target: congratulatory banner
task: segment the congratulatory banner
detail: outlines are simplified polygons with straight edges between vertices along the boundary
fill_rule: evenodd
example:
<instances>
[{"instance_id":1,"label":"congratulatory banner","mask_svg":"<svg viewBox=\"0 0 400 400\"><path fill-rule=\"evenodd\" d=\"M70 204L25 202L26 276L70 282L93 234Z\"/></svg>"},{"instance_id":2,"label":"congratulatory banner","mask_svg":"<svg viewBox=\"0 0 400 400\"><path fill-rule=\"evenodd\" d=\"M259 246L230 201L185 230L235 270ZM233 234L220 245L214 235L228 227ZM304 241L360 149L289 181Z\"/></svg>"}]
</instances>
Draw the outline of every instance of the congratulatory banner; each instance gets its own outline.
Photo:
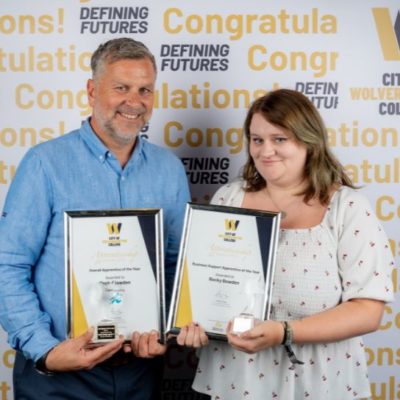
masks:
<instances>
[{"instance_id":1,"label":"congratulatory banner","mask_svg":"<svg viewBox=\"0 0 400 400\"><path fill-rule=\"evenodd\" d=\"M86 332L90 326L95 326L95 331L92 345L97 345L118 338L121 334L129 342L133 331L146 332L156 330L163 333L164 327L164 312L162 226L162 210L157 209L133 210L72 211L65 212L65 223L67 302L67 311L70 337L75 338Z\"/></svg>"},{"instance_id":2,"label":"congratulatory banner","mask_svg":"<svg viewBox=\"0 0 400 400\"><path fill-rule=\"evenodd\" d=\"M400 133L398 119L400 112L400 5L392 0L367 0L356 2L312 2L305 0L286 0L278 2L242 1L166 2L160 1L128 3L120 0L79 0L68 2L57 0L16 1L0 0L0 32L2 39L0 51L0 73L3 77L0 104L0 204L2 204L20 159L31 146L60 136L77 127L90 113L85 91L85 82L90 76L90 56L98 44L113 37L130 36L146 43L155 55L159 69L156 91L156 104L152 119L142 136L154 143L171 149L183 161L191 187L193 201L207 202L221 185L235 179L246 155L246 145L242 130L246 110L254 99L274 88L285 87L300 90L318 107L328 127L329 144L355 182L369 198L390 239L390 243L398 267L400 259L399 214L400 161L399 157ZM367 359L373 400L393 399L400 396L398 341L400 327L399 304L398 300L387 305L379 332L365 336ZM12 399L12 358L3 332L1 351L5 352L0 363L0 392L6 400ZM177 389L178 382L167 382L171 389L163 399L171 400L183 397L192 400L199 397ZM393 269L393 283L397 297L400 290L399 267ZM184 355L172 347L170 354L178 358ZM174 368L181 363L174 358L171 362ZM360 46L361 37L369 46ZM189 387L191 379L184 382Z\"/></svg>"}]
</instances>

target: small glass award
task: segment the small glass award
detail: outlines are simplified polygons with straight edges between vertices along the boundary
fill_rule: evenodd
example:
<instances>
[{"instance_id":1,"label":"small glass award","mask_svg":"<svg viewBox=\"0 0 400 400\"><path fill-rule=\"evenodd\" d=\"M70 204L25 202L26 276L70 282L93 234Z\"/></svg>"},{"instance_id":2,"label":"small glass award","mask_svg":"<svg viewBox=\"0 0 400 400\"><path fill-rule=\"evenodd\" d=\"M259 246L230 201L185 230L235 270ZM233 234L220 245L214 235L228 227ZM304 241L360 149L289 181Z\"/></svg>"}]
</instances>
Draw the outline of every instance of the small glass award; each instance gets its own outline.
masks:
<instances>
[{"instance_id":1,"label":"small glass award","mask_svg":"<svg viewBox=\"0 0 400 400\"><path fill-rule=\"evenodd\" d=\"M231 332L232 334L240 336L242 333L251 329L255 326L255 318L252 314L246 313L241 313L241 314L233 319Z\"/></svg>"}]
</instances>

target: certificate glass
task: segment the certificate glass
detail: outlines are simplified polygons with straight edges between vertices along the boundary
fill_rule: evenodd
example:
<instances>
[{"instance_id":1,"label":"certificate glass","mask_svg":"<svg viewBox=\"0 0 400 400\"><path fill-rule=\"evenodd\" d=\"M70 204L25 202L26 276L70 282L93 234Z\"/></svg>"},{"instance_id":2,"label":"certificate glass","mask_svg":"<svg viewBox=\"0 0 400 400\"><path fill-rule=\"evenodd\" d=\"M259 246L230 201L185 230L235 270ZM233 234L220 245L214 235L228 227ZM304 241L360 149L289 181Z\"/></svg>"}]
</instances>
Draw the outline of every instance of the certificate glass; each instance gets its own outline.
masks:
<instances>
[{"instance_id":1,"label":"certificate glass","mask_svg":"<svg viewBox=\"0 0 400 400\"><path fill-rule=\"evenodd\" d=\"M210 338L226 340L226 330L228 322L241 314L250 314L259 319L264 320L269 318L271 305L272 282L279 231L280 213L259 211L225 206L187 204L184 228L181 242L172 300L168 321L167 331L178 333L180 328L195 320L202 325Z\"/></svg>"},{"instance_id":2,"label":"certificate glass","mask_svg":"<svg viewBox=\"0 0 400 400\"><path fill-rule=\"evenodd\" d=\"M75 338L87 331L89 327L95 327L92 346L108 342L123 335L126 341L131 341L132 331L147 332L154 329L160 332L160 337L164 340L165 323L162 220L162 209L129 209L125 210L65 211L65 243L67 322L69 337Z\"/></svg>"}]
</instances>

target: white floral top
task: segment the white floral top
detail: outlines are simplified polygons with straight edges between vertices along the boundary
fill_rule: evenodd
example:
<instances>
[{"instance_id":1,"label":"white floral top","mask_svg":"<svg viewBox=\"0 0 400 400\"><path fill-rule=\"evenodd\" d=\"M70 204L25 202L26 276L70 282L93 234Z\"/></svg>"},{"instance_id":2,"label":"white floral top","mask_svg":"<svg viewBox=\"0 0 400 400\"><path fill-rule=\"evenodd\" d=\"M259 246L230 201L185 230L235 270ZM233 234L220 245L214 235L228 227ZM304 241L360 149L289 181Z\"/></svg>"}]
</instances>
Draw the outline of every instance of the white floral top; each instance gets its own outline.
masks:
<instances>
[{"instance_id":1,"label":"white floral top","mask_svg":"<svg viewBox=\"0 0 400 400\"><path fill-rule=\"evenodd\" d=\"M274 280L271 319L280 320L299 319L335 306L339 303L354 298L370 298L388 301L393 299L391 275L394 263L387 239L366 198L355 190L343 187L334 194L322 222L318 225L307 229L281 229ZM369 397L370 393L365 356L361 337L325 344L292 345L298 359L304 361L305 365L292 365L283 347L277 346L251 355L235 350L227 344L213 341L200 351L200 359L193 387L197 391L210 395L213 400L265 400L269 399L292 400L308 399L319 400L343 400ZM211 201L216 204L240 207L244 198L243 181L236 181L219 189Z\"/></svg>"}]
</instances>

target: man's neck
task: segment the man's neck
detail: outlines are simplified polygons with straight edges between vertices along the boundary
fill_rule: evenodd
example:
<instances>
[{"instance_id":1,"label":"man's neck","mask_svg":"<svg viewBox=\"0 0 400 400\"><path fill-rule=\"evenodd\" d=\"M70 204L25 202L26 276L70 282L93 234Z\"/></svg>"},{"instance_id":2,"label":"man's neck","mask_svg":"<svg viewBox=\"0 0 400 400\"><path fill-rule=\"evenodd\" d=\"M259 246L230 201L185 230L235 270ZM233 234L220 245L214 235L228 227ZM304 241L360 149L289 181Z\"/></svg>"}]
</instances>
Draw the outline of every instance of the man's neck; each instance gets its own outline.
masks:
<instances>
[{"instance_id":1,"label":"man's neck","mask_svg":"<svg viewBox=\"0 0 400 400\"><path fill-rule=\"evenodd\" d=\"M114 147L112 150L109 146L110 151L115 155L123 169L128 162L134 150L137 139L136 139L134 143L129 147L125 146L122 148Z\"/></svg>"}]
</instances>

